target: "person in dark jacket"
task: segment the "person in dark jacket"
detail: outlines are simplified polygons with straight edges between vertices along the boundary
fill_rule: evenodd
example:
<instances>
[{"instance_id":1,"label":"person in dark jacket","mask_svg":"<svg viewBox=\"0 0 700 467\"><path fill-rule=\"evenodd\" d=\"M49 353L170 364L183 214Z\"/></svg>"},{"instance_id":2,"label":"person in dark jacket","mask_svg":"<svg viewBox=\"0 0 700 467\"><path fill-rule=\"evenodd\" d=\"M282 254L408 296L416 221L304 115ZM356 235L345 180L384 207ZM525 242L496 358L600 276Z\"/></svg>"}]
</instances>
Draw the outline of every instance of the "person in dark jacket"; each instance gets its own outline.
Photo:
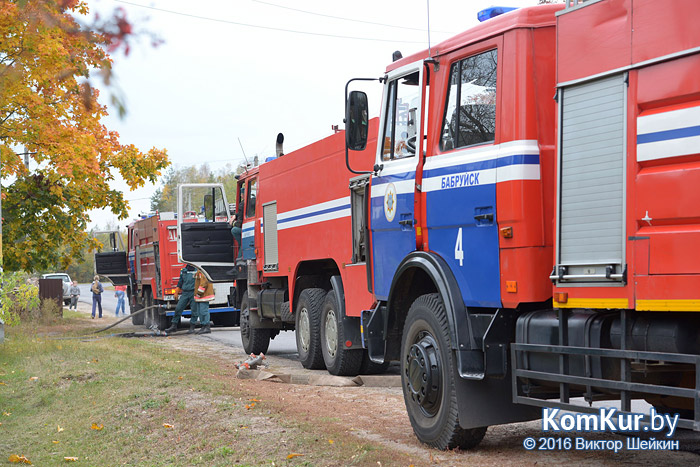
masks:
<instances>
[{"instance_id":1,"label":"person in dark jacket","mask_svg":"<svg viewBox=\"0 0 700 467\"><path fill-rule=\"evenodd\" d=\"M189 265L181 269L179 280L177 286L177 293L179 297L171 322L170 327L165 330L168 334L177 330L183 311L189 306L192 314L190 322L190 329L187 333L193 333L195 328L197 309L196 303L193 299L195 286L195 266Z\"/></svg>"},{"instance_id":2,"label":"person in dark jacket","mask_svg":"<svg viewBox=\"0 0 700 467\"><path fill-rule=\"evenodd\" d=\"M99 276L96 275L93 282L91 286L92 296L92 318L93 320L95 317L96 306L99 310L99 318L102 318L102 314L101 295L104 291L103 287L99 280Z\"/></svg>"}]
</instances>

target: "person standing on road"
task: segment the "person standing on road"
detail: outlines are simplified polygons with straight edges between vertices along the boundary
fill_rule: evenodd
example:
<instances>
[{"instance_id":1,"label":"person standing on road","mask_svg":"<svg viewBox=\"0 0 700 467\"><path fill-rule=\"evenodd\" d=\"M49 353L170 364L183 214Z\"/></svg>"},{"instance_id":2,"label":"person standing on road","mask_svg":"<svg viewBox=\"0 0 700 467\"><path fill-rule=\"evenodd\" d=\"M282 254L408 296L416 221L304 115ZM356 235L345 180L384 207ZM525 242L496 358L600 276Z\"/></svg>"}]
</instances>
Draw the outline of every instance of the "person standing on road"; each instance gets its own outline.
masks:
<instances>
[{"instance_id":1,"label":"person standing on road","mask_svg":"<svg viewBox=\"0 0 700 467\"><path fill-rule=\"evenodd\" d=\"M92 296L92 319L96 318L95 317L96 305L99 310L99 318L102 318L102 314L101 295L104 291L103 287L99 280L99 276L96 275L93 282L91 286Z\"/></svg>"},{"instance_id":2,"label":"person standing on road","mask_svg":"<svg viewBox=\"0 0 700 467\"><path fill-rule=\"evenodd\" d=\"M118 300L115 314L118 318L120 309L121 309L123 317L125 314L125 297L126 285L119 285L115 287L115 296Z\"/></svg>"},{"instance_id":3,"label":"person standing on road","mask_svg":"<svg viewBox=\"0 0 700 467\"><path fill-rule=\"evenodd\" d=\"M215 296L212 283L208 281L203 272L198 270L195 276L195 286L194 299L197 304L198 317L202 328L196 334L204 334L211 333L210 324L209 302L214 300Z\"/></svg>"},{"instance_id":4,"label":"person standing on road","mask_svg":"<svg viewBox=\"0 0 700 467\"><path fill-rule=\"evenodd\" d=\"M191 264L181 269L179 280L177 286L176 294L179 298L172 318L170 327L164 331L168 333L176 332L183 312L187 307L191 308L192 315L190 321L190 328L188 333L193 333L195 329L196 318L196 304L193 299L195 286L195 269Z\"/></svg>"},{"instance_id":5,"label":"person standing on road","mask_svg":"<svg viewBox=\"0 0 700 467\"><path fill-rule=\"evenodd\" d=\"M71 309L77 310L77 306L78 298L80 294L80 289L78 285L77 281L73 281L71 286L69 290L70 298L71 302L70 303L69 309L73 308Z\"/></svg>"}]
</instances>

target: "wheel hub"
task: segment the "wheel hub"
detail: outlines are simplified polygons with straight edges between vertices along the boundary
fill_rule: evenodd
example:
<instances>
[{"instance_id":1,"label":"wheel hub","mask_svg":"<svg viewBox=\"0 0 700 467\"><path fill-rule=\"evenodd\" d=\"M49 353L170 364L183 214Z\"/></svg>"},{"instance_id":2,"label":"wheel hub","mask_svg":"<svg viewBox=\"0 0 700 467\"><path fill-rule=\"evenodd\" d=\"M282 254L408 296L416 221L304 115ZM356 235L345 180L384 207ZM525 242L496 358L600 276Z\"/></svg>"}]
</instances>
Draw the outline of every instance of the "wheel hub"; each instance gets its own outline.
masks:
<instances>
[{"instance_id":1,"label":"wheel hub","mask_svg":"<svg viewBox=\"0 0 700 467\"><path fill-rule=\"evenodd\" d=\"M300 311L298 331L299 333L300 342L302 349L306 352L308 351L310 342L310 329L309 314L307 308L302 308Z\"/></svg>"},{"instance_id":2,"label":"wheel hub","mask_svg":"<svg viewBox=\"0 0 700 467\"><path fill-rule=\"evenodd\" d=\"M437 345L432 336L425 335L409 349L406 365L406 385L412 400L419 405L426 415L433 416L439 410L441 371Z\"/></svg>"},{"instance_id":3,"label":"wheel hub","mask_svg":"<svg viewBox=\"0 0 700 467\"><path fill-rule=\"evenodd\" d=\"M338 332L335 314L334 310L328 310L326 317L325 326L326 348L330 357L334 359L338 346Z\"/></svg>"}]
</instances>

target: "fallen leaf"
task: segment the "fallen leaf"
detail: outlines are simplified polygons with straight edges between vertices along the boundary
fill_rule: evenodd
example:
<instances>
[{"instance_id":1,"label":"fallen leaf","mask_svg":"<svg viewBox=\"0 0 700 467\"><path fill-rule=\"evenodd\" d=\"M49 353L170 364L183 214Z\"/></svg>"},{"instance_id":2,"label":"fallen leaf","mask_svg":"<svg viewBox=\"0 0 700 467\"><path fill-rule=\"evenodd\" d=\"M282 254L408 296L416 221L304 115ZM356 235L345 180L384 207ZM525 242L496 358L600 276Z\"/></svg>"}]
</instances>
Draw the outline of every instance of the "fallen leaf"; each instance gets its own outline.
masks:
<instances>
[{"instance_id":1,"label":"fallen leaf","mask_svg":"<svg viewBox=\"0 0 700 467\"><path fill-rule=\"evenodd\" d=\"M303 454L299 453L290 453L287 457L287 459L291 459L296 457L303 456Z\"/></svg>"},{"instance_id":2,"label":"fallen leaf","mask_svg":"<svg viewBox=\"0 0 700 467\"><path fill-rule=\"evenodd\" d=\"M179 376L178 379L181 380L183 379L183 376Z\"/></svg>"},{"instance_id":3,"label":"fallen leaf","mask_svg":"<svg viewBox=\"0 0 700 467\"><path fill-rule=\"evenodd\" d=\"M7 417L11 416L11 413L7 412L3 412L4 417L5 416L9 416Z\"/></svg>"},{"instance_id":4,"label":"fallen leaf","mask_svg":"<svg viewBox=\"0 0 700 467\"><path fill-rule=\"evenodd\" d=\"M93 423L91 427L91 429L96 430L102 430L104 428L103 424L99 424L99 426L97 423Z\"/></svg>"},{"instance_id":5,"label":"fallen leaf","mask_svg":"<svg viewBox=\"0 0 700 467\"><path fill-rule=\"evenodd\" d=\"M253 399L249 399L249 402L260 402L262 401L255 398L251 398Z\"/></svg>"},{"instance_id":6,"label":"fallen leaf","mask_svg":"<svg viewBox=\"0 0 700 467\"><path fill-rule=\"evenodd\" d=\"M170 424L166 423L165 423L162 425L166 428L173 428L174 426Z\"/></svg>"},{"instance_id":7,"label":"fallen leaf","mask_svg":"<svg viewBox=\"0 0 700 467\"><path fill-rule=\"evenodd\" d=\"M57 444L59 444L59 441L55 440L53 440L52 443Z\"/></svg>"},{"instance_id":8,"label":"fallen leaf","mask_svg":"<svg viewBox=\"0 0 700 467\"><path fill-rule=\"evenodd\" d=\"M78 459L78 457L64 457L64 460L68 462L76 462Z\"/></svg>"},{"instance_id":9,"label":"fallen leaf","mask_svg":"<svg viewBox=\"0 0 700 467\"><path fill-rule=\"evenodd\" d=\"M34 381L39 379L39 377L33 376L29 378L30 381Z\"/></svg>"},{"instance_id":10,"label":"fallen leaf","mask_svg":"<svg viewBox=\"0 0 700 467\"><path fill-rule=\"evenodd\" d=\"M61 425L57 425L57 432L61 432L65 430L61 427L59 426Z\"/></svg>"},{"instance_id":11,"label":"fallen leaf","mask_svg":"<svg viewBox=\"0 0 700 467\"><path fill-rule=\"evenodd\" d=\"M329 444L334 444L334 440L330 439L328 440Z\"/></svg>"},{"instance_id":12,"label":"fallen leaf","mask_svg":"<svg viewBox=\"0 0 700 467\"><path fill-rule=\"evenodd\" d=\"M9 461L13 463L19 463L32 465L31 461L24 456L20 456L15 454L13 454L9 456Z\"/></svg>"},{"instance_id":13,"label":"fallen leaf","mask_svg":"<svg viewBox=\"0 0 700 467\"><path fill-rule=\"evenodd\" d=\"M0 385L6 385L6 383L2 382L0 382Z\"/></svg>"}]
</instances>

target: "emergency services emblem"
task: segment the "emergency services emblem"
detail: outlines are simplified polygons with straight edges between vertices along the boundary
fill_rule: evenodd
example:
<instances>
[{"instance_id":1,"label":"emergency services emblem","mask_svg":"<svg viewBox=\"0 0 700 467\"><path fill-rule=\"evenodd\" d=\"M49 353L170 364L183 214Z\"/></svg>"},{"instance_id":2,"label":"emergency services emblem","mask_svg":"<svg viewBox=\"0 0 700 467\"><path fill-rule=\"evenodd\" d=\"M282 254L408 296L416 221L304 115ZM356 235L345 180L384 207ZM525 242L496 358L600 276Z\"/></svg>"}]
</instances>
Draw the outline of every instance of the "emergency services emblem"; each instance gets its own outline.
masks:
<instances>
[{"instance_id":1,"label":"emergency services emblem","mask_svg":"<svg viewBox=\"0 0 700 467\"><path fill-rule=\"evenodd\" d=\"M392 222L395 216L396 210L397 200L396 189L393 183L389 183L386 188L384 199L384 210L385 216L388 222Z\"/></svg>"}]
</instances>

